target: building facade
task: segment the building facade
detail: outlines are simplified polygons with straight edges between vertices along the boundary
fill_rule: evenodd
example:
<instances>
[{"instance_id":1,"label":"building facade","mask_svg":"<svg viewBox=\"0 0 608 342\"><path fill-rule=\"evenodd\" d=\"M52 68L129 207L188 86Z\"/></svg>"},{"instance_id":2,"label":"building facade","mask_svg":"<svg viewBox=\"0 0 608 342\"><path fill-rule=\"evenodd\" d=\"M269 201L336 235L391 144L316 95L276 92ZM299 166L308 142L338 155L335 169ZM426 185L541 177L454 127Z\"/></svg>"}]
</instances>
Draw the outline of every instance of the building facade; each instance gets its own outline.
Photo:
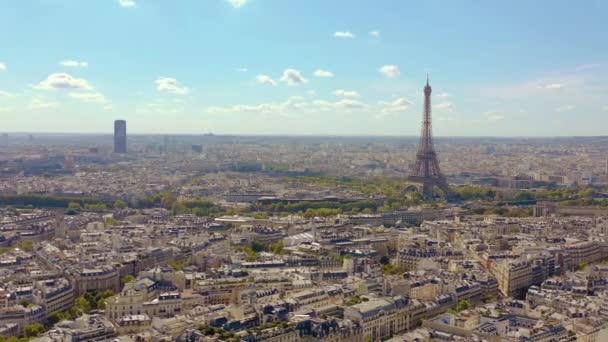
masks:
<instances>
[{"instance_id":1,"label":"building facade","mask_svg":"<svg viewBox=\"0 0 608 342\"><path fill-rule=\"evenodd\" d=\"M127 152L127 124L125 120L116 120L114 123L114 152L123 154Z\"/></svg>"}]
</instances>

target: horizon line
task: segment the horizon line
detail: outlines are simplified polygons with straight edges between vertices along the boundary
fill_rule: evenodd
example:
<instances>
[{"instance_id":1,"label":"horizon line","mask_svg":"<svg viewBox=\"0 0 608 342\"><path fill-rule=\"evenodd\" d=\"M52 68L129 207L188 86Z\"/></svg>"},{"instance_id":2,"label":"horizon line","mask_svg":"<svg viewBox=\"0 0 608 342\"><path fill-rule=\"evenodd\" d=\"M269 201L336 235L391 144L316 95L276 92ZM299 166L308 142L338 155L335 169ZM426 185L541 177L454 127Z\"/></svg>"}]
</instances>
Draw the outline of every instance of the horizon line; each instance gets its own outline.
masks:
<instances>
[{"instance_id":1,"label":"horizon line","mask_svg":"<svg viewBox=\"0 0 608 342\"><path fill-rule=\"evenodd\" d=\"M150 132L142 132L139 131L131 133L127 132L127 136L156 136L204 136L227 137L235 136L252 137L342 137L346 138L351 137L384 137L397 138L401 137L406 138L419 138L421 135L369 134L326 134L322 133L300 134L259 133L216 133L212 132L190 133L186 133L172 132L168 133ZM608 138L608 135L433 135L433 138ZM114 132L41 132L19 131L5 131L0 134L35 135L84 135L90 135L113 136Z\"/></svg>"}]
</instances>

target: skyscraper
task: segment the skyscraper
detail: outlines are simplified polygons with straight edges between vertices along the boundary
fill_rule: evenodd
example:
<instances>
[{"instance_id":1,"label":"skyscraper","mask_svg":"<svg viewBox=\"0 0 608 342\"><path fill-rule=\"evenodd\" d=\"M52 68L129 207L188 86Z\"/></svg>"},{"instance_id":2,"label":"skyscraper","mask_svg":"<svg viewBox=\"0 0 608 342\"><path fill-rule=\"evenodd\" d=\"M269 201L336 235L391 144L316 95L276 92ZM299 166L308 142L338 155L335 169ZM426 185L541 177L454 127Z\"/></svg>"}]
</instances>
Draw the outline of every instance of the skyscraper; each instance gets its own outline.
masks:
<instances>
[{"instance_id":1,"label":"skyscraper","mask_svg":"<svg viewBox=\"0 0 608 342\"><path fill-rule=\"evenodd\" d=\"M114 153L127 153L127 137L126 120L116 120L114 123Z\"/></svg>"},{"instance_id":2,"label":"skyscraper","mask_svg":"<svg viewBox=\"0 0 608 342\"><path fill-rule=\"evenodd\" d=\"M411 175L407 178L411 182L422 183L422 195L425 200L433 199L433 188L437 187L443 191L446 196L450 193L447 182L445 178L441 172L434 147L432 132L431 109L431 94L432 90L429 84L428 75L427 78L427 83L424 89L424 107L422 124L422 128L417 156L417 160Z\"/></svg>"}]
</instances>

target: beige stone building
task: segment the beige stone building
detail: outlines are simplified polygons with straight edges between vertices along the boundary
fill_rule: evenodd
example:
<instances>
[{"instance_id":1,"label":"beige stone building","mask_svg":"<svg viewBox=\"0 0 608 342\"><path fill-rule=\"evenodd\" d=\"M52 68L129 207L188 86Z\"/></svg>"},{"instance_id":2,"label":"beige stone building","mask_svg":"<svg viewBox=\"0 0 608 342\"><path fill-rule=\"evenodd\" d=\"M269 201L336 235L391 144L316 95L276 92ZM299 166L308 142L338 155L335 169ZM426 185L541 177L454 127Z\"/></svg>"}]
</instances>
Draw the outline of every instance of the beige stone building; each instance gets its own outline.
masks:
<instances>
[{"instance_id":1,"label":"beige stone building","mask_svg":"<svg viewBox=\"0 0 608 342\"><path fill-rule=\"evenodd\" d=\"M396 334L410 330L419 324L415 318L425 311L425 306L418 301L399 296L399 297L375 299L346 308L344 312L344 317L360 324L363 332L363 336L364 340L378 341L386 339Z\"/></svg>"}]
</instances>

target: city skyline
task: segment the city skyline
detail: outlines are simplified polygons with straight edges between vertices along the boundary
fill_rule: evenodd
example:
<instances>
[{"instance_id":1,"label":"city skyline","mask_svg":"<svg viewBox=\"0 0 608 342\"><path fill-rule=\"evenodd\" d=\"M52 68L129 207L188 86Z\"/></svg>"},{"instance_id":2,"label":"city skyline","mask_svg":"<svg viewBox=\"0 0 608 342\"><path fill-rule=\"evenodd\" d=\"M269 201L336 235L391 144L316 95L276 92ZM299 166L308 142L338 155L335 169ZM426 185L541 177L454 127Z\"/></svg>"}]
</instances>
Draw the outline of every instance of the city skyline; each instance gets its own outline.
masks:
<instances>
[{"instance_id":1,"label":"city skyline","mask_svg":"<svg viewBox=\"0 0 608 342\"><path fill-rule=\"evenodd\" d=\"M291 2L252 0L183 1L179 5L148 1L106 1L93 4L67 0L63 1L25 3L13 0L0 6L0 29L12 33L5 38L6 49L0 52L0 118L5 132L111 133L114 119L128 120L131 133L186 134L311 135L359 135L418 136L422 111L421 88L428 71L435 89L433 109L436 136L605 136L608 122L608 101L604 95L608 89L607 48L601 45L606 4L590 0L573 9L567 1L508 4L489 4L472 1L466 6L436 2L418 4L390 1L378 6L339 1L328 4L320 1ZM30 17L27 25L19 18Z\"/></svg>"}]
</instances>

